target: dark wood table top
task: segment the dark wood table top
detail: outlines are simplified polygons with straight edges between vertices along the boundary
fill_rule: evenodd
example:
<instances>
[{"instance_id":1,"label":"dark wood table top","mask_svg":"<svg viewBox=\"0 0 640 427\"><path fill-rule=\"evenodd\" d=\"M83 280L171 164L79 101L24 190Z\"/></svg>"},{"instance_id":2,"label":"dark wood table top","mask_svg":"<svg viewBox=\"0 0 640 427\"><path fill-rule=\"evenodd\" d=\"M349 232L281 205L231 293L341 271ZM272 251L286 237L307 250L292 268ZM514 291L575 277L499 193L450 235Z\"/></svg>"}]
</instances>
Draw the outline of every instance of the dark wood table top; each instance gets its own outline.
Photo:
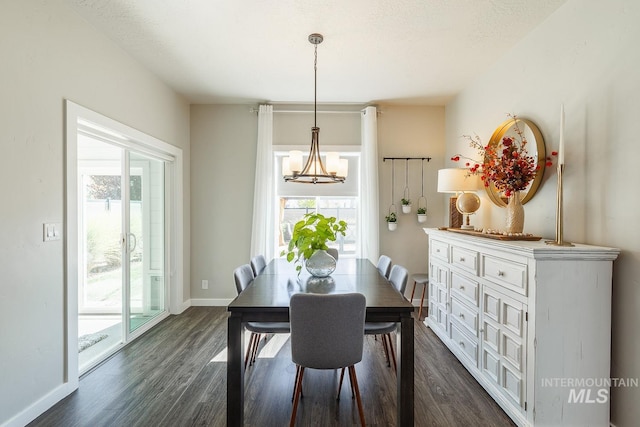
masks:
<instances>
[{"instance_id":1,"label":"dark wood table top","mask_svg":"<svg viewBox=\"0 0 640 427\"><path fill-rule=\"evenodd\" d=\"M303 267L300 277L295 270L295 265L282 258L278 258L270 262L266 267L242 293L228 305L229 312L242 312L269 311L288 312L290 296L296 293L345 293L356 292L364 294L367 301L367 314L379 312L400 314L411 313L414 309L411 303L405 299L377 269L369 260L344 258L339 259L335 270L330 277L322 279L311 277Z\"/></svg>"}]
</instances>

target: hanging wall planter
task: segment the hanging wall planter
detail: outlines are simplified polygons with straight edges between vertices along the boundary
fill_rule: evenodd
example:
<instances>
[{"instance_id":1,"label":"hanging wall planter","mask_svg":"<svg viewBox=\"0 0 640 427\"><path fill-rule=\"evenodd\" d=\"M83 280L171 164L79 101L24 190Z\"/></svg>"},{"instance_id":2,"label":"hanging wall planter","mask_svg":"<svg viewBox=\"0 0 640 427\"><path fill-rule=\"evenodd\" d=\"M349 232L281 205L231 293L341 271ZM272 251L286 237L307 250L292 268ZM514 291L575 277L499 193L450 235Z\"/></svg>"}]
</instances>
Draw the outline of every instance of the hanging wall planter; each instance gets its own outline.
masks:
<instances>
[{"instance_id":1,"label":"hanging wall planter","mask_svg":"<svg viewBox=\"0 0 640 427\"><path fill-rule=\"evenodd\" d=\"M424 195L424 161L422 161L421 168L421 196L418 200L417 217L419 223L425 223L427 219L427 201Z\"/></svg>"},{"instance_id":2,"label":"hanging wall planter","mask_svg":"<svg viewBox=\"0 0 640 427\"><path fill-rule=\"evenodd\" d=\"M389 208L388 214L385 218L389 231L395 231L397 228L397 211L396 206L393 202L394 198L394 190L395 178L394 180L395 172L394 163L392 160L391 188L391 204Z\"/></svg>"},{"instance_id":3,"label":"hanging wall planter","mask_svg":"<svg viewBox=\"0 0 640 427\"><path fill-rule=\"evenodd\" d=\"M390 212L388 216L385 217L388 227L389 231L395 231L397 228L397 218L395 212Z\"/></svg>"},{"instance_id":4,"label":"hanging wall planter","mask_svg":"<svg viewBox=\"0 0 640 427\"><path fill-rule=\"evenodd\" d=\"M411 209L412 210L410 197L408 183L408 160L407 158L405 165L405 186L404 190L403 197L401 200L402 208L403 213L406 214L411 213Z\"/></svg>"}]
</instances>

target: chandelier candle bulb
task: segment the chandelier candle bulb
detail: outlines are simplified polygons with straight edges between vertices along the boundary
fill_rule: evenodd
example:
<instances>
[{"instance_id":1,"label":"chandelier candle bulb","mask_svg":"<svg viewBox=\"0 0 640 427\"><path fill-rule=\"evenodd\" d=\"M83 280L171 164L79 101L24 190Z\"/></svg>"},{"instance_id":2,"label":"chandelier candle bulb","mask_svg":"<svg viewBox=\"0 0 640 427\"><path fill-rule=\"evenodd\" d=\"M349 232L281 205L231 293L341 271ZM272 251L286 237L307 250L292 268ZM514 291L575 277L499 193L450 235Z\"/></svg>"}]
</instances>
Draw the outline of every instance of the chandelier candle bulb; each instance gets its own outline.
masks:
<instances>
[{"instance_id":1,"label":"chandelier candle bulb","mask_svg":"<svg viewBox=\"0 0 640 427\"><path fill-rule=\"evenodd\" d=\"M339 176L343 176L346 178L348 175L348 159L339 159L338 177Z\"/></svg>"},{"instance_id":2,"label":"chandelier candle bulb","mask_svg":"<svg viewBox=\"0 0 640 427\"><path fill-rule=\"evenodd\" d=\"M302 152L297 150L293 150L289 152L289 170L293 172L300 172L302 169Z\"/></svg>"},{"instance_id":3,"label":"chandelier candle bulb","mask_svg":"<svg viewBox=\"0 0 640 427\"><path fill-rule=\"evenodd\" d=\"M337 174L340 165L338 164L340 163L339 154L336 152L328 152L326 155L326 169L328 173L333 174Z\"/></svg>"},{"instance_id":4,"label":"chandelier candle bulb","mask_svg":"<svg viewBox=\"0 0 640 427\"><path fill-rule=\"evenodd\" d=\"M282 174L285 175L292 175L292 172L290 166L290 158L288 157L284 157L282 160Z\"/></svg>"}]
</instances>

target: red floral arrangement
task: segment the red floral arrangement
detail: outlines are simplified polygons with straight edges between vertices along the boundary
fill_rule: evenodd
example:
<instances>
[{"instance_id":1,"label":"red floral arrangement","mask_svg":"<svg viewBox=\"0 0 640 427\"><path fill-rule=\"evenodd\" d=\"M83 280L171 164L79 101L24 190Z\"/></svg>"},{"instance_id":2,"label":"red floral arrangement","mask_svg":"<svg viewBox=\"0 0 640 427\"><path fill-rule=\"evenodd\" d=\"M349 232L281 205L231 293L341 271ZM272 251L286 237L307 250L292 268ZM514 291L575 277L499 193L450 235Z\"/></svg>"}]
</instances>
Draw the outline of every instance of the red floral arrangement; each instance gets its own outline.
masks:
<instances>
[{"instance_id":1,"label":"red floral arrangement","mask_svg":"<svg viewBox=\"0 0 640 427\"><path fill-rule=\"evenodd\" d=\"M508 116L514 120L514 129L518 138L506 136L495 146L483 145L478 136L463 135L469 142L470 147L477 149L483 159L482 163L458 154L450 159L454 161L459 161L463 158L469 160L464 164L469 170L470 174L479 175L486 188L493 183L497 190L501 192L507 197L518 191L525 190L540 168L535 158L529 154L526 148L528 142L523 132L518 126L515 114ZM546 166L552 165L551 158L547 158ZM556 156L556 151L551 154Z\"/></svg>"}]
</instances>

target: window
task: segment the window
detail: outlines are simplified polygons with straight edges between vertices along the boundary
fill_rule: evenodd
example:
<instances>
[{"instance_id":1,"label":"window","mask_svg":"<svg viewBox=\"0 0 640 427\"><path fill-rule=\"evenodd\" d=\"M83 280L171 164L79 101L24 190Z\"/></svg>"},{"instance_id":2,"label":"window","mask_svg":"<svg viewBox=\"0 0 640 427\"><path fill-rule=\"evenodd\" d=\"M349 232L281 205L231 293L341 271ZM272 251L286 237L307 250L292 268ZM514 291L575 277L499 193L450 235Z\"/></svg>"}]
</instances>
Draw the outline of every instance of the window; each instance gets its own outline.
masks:
<instances>
[{"instance_id":1,"label":"window","mask_svg":"<svg viewBox=\"0 0 640 427\"><path fill-rule=\"evenodd\" d=\"M286 248L291 238L292 231L295 223L302 219L305 214L314 212L346 221L348 225L345 237L338 234L336 242L328 242L328 246L338 249L340 256L355 256L356 252L357 236L357 213L358 197L328 197L318 196L316 197L281 197L279 205L281 207L279 215L279 227L280 233L278 238L279 242L277 254Z\"/></svg>"},{"instance_id":2,"label":"window","mask_svg":"<svg viewBox=\"0 0 640 427\"><path fill-rule=\"evenodd\" d=\"M349 170L347 180L342 184L320 184L316 185L284 182L281 171L282 157L286 156L289 152L275 152L275 161L276 203L278 207L277 217L279 228L276 237L277 257L286 248L291 238L291 234L294 226L306 213L315 212L328 216L334 216L339 220L344 220L348 224L346 236L338 236L337 242L331 242L327 245L338 249L340 256L353 257L358 254L359 244L358 232L359 228L358 221L359 198L358 189L360 153L353 151L341 151L340 157L349 159Z\"/></svg>"}]
</instances>

